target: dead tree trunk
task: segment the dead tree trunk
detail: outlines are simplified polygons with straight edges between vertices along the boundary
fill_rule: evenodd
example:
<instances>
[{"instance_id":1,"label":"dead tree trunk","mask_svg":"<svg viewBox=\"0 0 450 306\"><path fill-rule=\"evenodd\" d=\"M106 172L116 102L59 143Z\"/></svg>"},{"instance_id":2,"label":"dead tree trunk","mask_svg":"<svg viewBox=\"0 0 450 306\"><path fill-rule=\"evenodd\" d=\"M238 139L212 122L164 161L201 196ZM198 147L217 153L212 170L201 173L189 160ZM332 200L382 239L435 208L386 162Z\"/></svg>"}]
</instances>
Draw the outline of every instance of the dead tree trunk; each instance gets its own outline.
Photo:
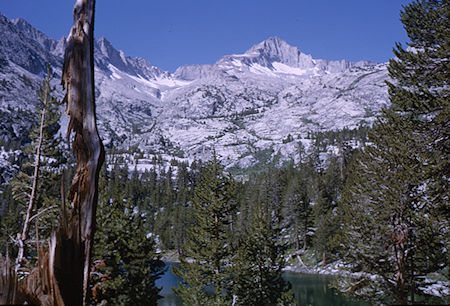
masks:
<instances>
[{"instance_id":1,"label":"dead tree trunk","mask_svg":"<svg viewBox=\"0 0 450 306\"><path fill-rule=\"evenodd\" d=\"M35 268L19 284L14 270L9 259L3 259L0 255L0 302L19 304L25 302L29 304L46 305L88 305L89 299L89 283L90 265L95 226L95 222L98 194L98 179L101 166L104 160L104 149L97 130L95 109L94 90L93 34L95 0L77 0L74 9L74 20L65 54L62 79L62 83L67 92L64 100L67 102L67 112L70 117L68 139L73 131L73 149L77 157L77 170L69 191L69 199L73 205L68 212L63 201L63 207L59 229L53 231L47 252L42 246L38 248L38 262Z\"/></svg>"},{"instance_id":2,"label":"dead tree trunk","mask_svg":"<svg viewBox=\"0 0 450 306\"><path fill-rule=\"evenodd\" d=\"M68 139L74 132L73 149L77 157L77 170L69 191L69 200L74 204L70 216L65 225L63 224L59 233L62 243L56 247L59 263L55 262L55 268L61 269L56 275L58 281L67 284L67 288L61 290L62 297L66 301L65 294L72 298L73 276L79 281L79 271L75 267L82 263L82 289L83 305L87 305L89 297L89 283L90 265L95 226L95 222L98 194L98 178L100 169L104 159L104 148L98 133L96 124L93 45L94 41L94 22L95 0L77 0L74 9L74 23L72 27L65 53L62 80L62 84L67 91L64 99L67 103L67 113L70 117L68 132ZM74 261L71 265L66 256L73 256L73 251L79 251L80 258L72 257ZM71 241L72 245L64 244L65 239ZM69 267L73 267L69 273L65 272Z\"/></svg>"},{"instance_id":3,"label":"dead tree trunk","mask_svg":"<svg viewBox=\"0 0 450 306\"><path fill-rule=\"evenodd\" d=\"M0 305L4 305L17 303L18 301L17 297L18 287L16 274L9 258L8 257L4 258L1 254L0 256Z\"/></svg>"}]
</instances>

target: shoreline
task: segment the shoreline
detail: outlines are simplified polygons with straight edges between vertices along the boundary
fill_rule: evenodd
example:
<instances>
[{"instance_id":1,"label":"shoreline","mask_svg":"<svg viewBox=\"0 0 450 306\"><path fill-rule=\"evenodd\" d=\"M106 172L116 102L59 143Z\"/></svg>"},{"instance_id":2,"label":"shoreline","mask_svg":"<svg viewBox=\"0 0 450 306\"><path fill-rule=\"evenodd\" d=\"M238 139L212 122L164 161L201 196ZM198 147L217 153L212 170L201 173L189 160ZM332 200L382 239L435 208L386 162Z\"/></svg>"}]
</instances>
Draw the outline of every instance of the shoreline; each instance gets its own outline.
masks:
<instances>
[{"instance_id":1,"label":"shoreline","mask_svg":"<svg viewBox=\"0 0 450 306\"><path fill-rule=\"evenodd\" d=\"M345 268L349 268L339 261L334 261L322 267L320 264L312 267L304 265L296 264L286 265L283 270L283 272L287 272L299 274L318 275L323 275L335 277L343 277L357 279L364 276L373 280L377 277L374 275L369 275L362 272L350 272ZM427 285L424 291L429 294L434 296L443 297L450 295L449 285L448 282L442 281L434 281L430 279L427 279ZM160 254L161 260L165 263L180 263L176 250L175 252L169 252L164 254Z\"/></svg>"},{"instance_id":2,"label":"shoreline","mask_svg":"<svg viewBox=\"0 0 450 306\"><path fill-rule=\"evenodd\" d=\"M333 266L333 262L324 268L312 267L296 265L287 265L283 268L283 272L290 272L300 274L320 275L341 276L345 276L337 268ZM178 254L174 253L167 253L163 255L162 254L160 259L165 263L169 264L170 263L180 263L178 256Z\"/></svg>"},{"instance_id":3,"label":"shoreline","mask_svg":"<svg viewBox=\"0 0 450 306\"><path fill-rule=\"evenodd\" d=\"M307 275L321 275L333 277L346 277L356 279L360 278L365 274L362 272L351 272L343 270L344 266L340 261L336 261L326 265L325 267L317 266L312 267L297 265L288 265L284 267L283 272L287 272L291 273ZM442 281L436 281L428 280L429 285L427 287L424 291L431 295L443 298L450 295L450 292L448 282ZM180 263L179 259L177 254L170 253L172 254L167 254L161 255L161 260L166 264L175 264ZM365 275L369 278L372 279L377 276L371 275Z\"/></svg>"}]
</instances>

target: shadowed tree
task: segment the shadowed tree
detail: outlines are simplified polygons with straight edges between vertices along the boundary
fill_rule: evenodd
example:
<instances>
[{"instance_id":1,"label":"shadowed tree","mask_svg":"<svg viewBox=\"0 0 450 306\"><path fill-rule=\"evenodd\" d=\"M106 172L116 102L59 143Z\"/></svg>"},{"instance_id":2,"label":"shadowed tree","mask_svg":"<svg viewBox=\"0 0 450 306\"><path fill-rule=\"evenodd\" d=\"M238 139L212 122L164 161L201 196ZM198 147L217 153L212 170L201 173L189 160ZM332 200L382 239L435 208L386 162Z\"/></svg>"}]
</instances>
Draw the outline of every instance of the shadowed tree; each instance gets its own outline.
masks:
<instances>
[{"instance_id":1,"label":"shadowed tree","mask_svg":"<svg viewBox=\"0 0 450 306\"><path fill-rule=\"evenodd\" d=\"M392 106L382 114L374 125L369 144L358 159L344 190L342 203L344 227L344 246L343 259L356 270L362 272L360 280L346 289L371 299L380 298L379 292L384 292L397 304L415 303L417 297L422 297L421 303L436 303L427 296L425 279L429 273L439 271L447 266L449 242L448 232L450 216L448 183L449 179L450 117L449 88L450 29L449 24L450 8L449 1L421 0L406 6L400 16L410 40L408 49L403 49L399 43L394 51L396 57L390 61L388 69L394 81L388 84Z\"/></svg>"}]
</instances>

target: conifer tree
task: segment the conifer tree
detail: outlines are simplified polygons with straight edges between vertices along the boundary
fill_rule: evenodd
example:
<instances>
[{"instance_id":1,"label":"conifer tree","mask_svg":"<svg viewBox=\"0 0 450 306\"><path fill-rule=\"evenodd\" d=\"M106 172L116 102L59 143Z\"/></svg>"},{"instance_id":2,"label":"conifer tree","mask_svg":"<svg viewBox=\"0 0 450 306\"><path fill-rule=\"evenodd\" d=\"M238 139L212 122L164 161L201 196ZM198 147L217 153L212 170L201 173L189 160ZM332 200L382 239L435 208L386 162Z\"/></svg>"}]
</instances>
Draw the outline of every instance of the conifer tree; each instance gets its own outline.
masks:
<instances>
[{"instance_id":1,"label":"conifer tree","mask_svg":"<svg viewBox=\"0 0 450 306\"><path fill-rule=\"evenodd\" d=\"M392 107L384 112L374 126L373 133L369 134L371 144L366 147L354 166L353 173L346 185L342 203L344 226L344 260L352 265L354 270L365 272L360 280L346 289L373 299L380 297L380 292L386 292L395 304L414 303L418 295L426 296L423 281L428 273L439 271L448 264L449 237L447 233L449 226L449 193L448 189L449 171L448 159L449 151L449 89L448 78L450 51L449 18L450 6L448 1L422 0L408 5L400 15L410 40L409 48L405 50L398 44L395 53L396 57L390 61L389 72L394 81L388 84ZM367 274L376 276L369 279Z\"/></svg>"},{"instance_id":2,"label":"conifer tree","mask_svg":"<svg viewBox=\"0 0 450 306\"><path fill-rule=\"evenodd\" d=\"M163 272L164 264L159 258L154 240L146 231L146 223L150 221L146 215L133 200L133 195L126 192L127 187L130 183L127 174L117 177L121 171L116 172L116 180L107 181L104 167L100 182L100 194L97 224L98 228L95 239L94 252L95 265L93 274L95 283L92 289L93 297L96 302L111 305L156 305L159 298L160 288L156 287L155 282Z\"/></svg>"},{"instance_id":3,"label":"conifer tree","mask_svg":"<svg viewBox=\"0 0 450 306\"><path fill-rule=\"evenodd\" d=\"M175 248L174 223L173 213L174 213L175 194L173 186L172 173L173 173L170 166L167 172L167 174L163 166L158 177L158 189L159 195L157 204L159 208L156 219L155 224L155 230L159 235L161 240L161 244L163 248L167 250L171 250Z\"/></svg>"},{"instance_id":4,"label":"conifer tree","mask_svg":"<svg viewBox=\"0 0 450 306\"><path fill-rule=\"evenodd\" d=\"M281 229L267 212L259 205L255 203L256 207L249 229L240 235L239 243L237 253L233 261L233 269L234 273L232 291L235 297L234 301L236 305L289 305L293 303L293 295L289 290L291 285L282 278L282 274L284 266L284 255L286 247L281 238Z\"/></svg>"},{"instance_id":5,"label":"conifer tree","mask_svg":"<svg viewBox=\"0 0 450 306\"><path fill-rule=\"evenodd\" d=\"M60 128L59 121L61 114L59 110L59 101L54 97L55 87L51 85L53 78L53 73L49 65L43 79L39 94L40 103L36 107L37 124L33 126L30 132L31 144L25 147L24 151L27 157L16 176L12 179L11 184L14 202L9 205L17 207L10 210L11 214L5 219L13 223L7 230L19 229L17 242L19 246L17 260L18 264L27 254L26 246L30 237L36 239L48 239L51 229L57 222L56 213L61 199L60 188L62 173L61 165L66 162L66 157L61 148L64 142L58 133ZM30 228L34 225L38 230ZM37 238L34 233L38 233ZM12 237L17 233L11 234Z\"/></svg>"},{"instance_id":6,"label":"conifer tree","mask_svg":"<svg viewBox=\"0 0 450 306\"><path fill-rule=\"evenodd\" d=\"M186 163L181 163L178 168L177 176L176 181L176 198L174 210L173 214L174 222L174 226L173 233L174 231L175 246L178 253L180 256L182 253L182 245L184 244L186 233L186 227L191 221L189 211L189 207L191 203L190 198L190 190L191 186L189 180L189 175Z\"/></svg>"},{"instance_id":7,"label":"conifer tree","mask_svg":"<svg viewBox=\"0 0 450 306\"><path fill-rule=\"evenodd\" d=\"M312 224L312 220L310 202L308 195L306 180L303 169L297 170L291 166L291 175L287 182L287 186L285 186L283 205L283 226L285 227L292 238L291 242L295 245L296 251L301 249L306 250L308 246L308 239L307 234Z\"/></svg>"},{"instance_id":8,"label":"conifer tree","mask_svg":"<svg viewBox=\"0 0 450 306\"><path fill-rule=\"evenodd\" d=\"M23 205L17 205L16 201L13 198L12 190L10 185L6 185L1 194L0 195L0 202L2 210L2 213L0 217L0 253L5 254L16 254L17 250L16 245L13 244L12 237L16 237L14 236L21 231L21 222L23 210Z\"/></svg>"},{"instance_id":9,"label":"conifer tree","mask_svg":"<svg viewBox=\"0 0 450 306\"><path fill-rule=\"evenodd\" d=\"M232 277L231 262L233 251L230 236L232 216L236 210L235 193L235 181L223 172L223 168L218 162L215 153L213 159L205 164L200 173L199 183L195 189L192 214L195 222L187 231L183 254L180 258L180 264L173 272L184 280L175 290L176 294L181 297L186 305L231 305L231 290L230 286ZM206 288L210 287L209 293Z\"/></svg>"},{"instance_id":10,"label":"conifer tree","mask_svg":"<svg viewBox=\"0 0 450 306\"><path fill-rule=\"evenodd\" d=\"M342 183L337 157L329 157L329 164L326 170L322 171L319 171L318 176L317 201L313 208L316 230L314 234L314 248L319 251L322 256L322 265L325 265L327 258L336 248L334 236L339 228L339 221L337 213L337 201L342 189Z\"/></svg>"},{"instance_id":11,"label":"conifer tree","mask_svg":"<svg viewBox=\"0 0 450 306\"><path fill-rule=\"evenodd\" d=\"M378 276L377 281L359 280L366 285L358 292L373 299L379 296L378 291L383 290L393 297L395 303L406 304L417 293L421 280L427 273L439 270L445 264L444 243L445 239L436 220L441 218L437 215L430 215L423 200L420 188L422 171L418 168L414 141L407 134L399 133L400 123L405 130L410 123L399 121L394 127L391 121L379 121L374 128L374 134L371 139L373 145L366 148L354 170L354 174L347 184L343 200L345 241L344 260L353 264L354 268ZM392 112L389 116L395 116Z\"/></svg>"},{"instance_id":12,"label":"conifer tree","mask_svg":"<svg viewBox=\"0 0 450 306\"><path fill-rule=\"evenodd\" d=\"M395 58L390 61L388 66L389 74L396 81L389 84L389 92L394 111L400 116L400 120L412 122L409 133L415 139L417 155L424 173L423 180L427 182L425 187L431 198L431 204L441 211L448 211L448 204L450 200L448 185L450 174L450 160L447 158L450 152L450 98L449 94L450 23L450 5L448 0L422 0L413 3L405 8L401 15L401 19L410 40L406 50L399 43L394 50Z\"/></svg>"}]
</instances>

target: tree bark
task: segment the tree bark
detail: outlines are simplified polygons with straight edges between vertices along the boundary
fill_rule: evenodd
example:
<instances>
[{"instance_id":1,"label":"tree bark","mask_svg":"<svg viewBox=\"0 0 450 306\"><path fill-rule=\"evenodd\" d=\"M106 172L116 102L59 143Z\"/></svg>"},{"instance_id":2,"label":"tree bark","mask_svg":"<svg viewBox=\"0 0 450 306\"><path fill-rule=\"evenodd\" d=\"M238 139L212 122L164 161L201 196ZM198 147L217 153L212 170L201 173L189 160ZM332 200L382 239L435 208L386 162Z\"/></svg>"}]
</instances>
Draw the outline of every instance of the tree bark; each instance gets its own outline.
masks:
<instances>
[{"instance_id":1,"label":"tree bark","mask_svg":"<svg viewBox=\"0 0 450 306\"><path fill-rule=\"evenodd\" d=\"M0 253L0 305L14 304L18 302L17 297L18 285L17 280L16 273L12 264L8 256L5 259Z\"/></svg>"},{"instance_id":2,"label":"tree bark","mask_svg":"<svg viewBox=\"0 0 450 306\"><path fill-rule=\"evenodd\" d=\"M71 211L66 211L64 200L59 229L52 232L47 252L42 245L38 249L38 262L35 268L19 284L17 280L17 273L12 268L9 260L3 260L0 255L0 276L1 292L0 302L19 304L25 302L29 304L48 305L89 305L89 286L90 264L95 228L95 222L98 194L98 179L101 166L104 160L104 148L98 133L96 123L94 88L93 32L95 0L77 0L74 9L74 23L72 27L65 53L62 79L62 83L67 92L64 100L67 104L67 113L70 117L68 132L68 140L73 131L73 149L77 157L77 166L76 173L69 191L69 200L73 203Z\"/></svg>"},{"instance_id":3,"label":"tree bark","mask_svg":"<svg viewBox=\"0 0 450 306\"><path fill-rule=\"evenodd\" d=\"M67 113L70 117L68 129L68 139L74 133L73 148L77 157L77 166L76 173L69 191L69 199L73 204L73 208L66 226L62 226L59 237L71 241L72 245L57 245L60 251L59 255L64 257L59 258L63 270L68 267L82 265L82 289L83 305L87 305L89 298L89 285L90 265L95 226L95 222L98 194L98 179L101 166L104 160L104 148L96 127L94 69L94 60L93 56L95 0L77 0L74 9L74 22L67 43L64 59L62 83L67 92L64 99L67 103ZM69 286L73 281L72 277L76 275L76 279L80 278L75 268L68 273L60 272L61 281ZM68 262L64 256L70 256L76 249L81 258L73 258L73 263ZM68 297L73 294L68 286ZM62 290L63 299L65 294Z\"/></svg>"},{"instance_id":4,"label":"tree bark","mask_svg":"<svg viewBox=\"0 0 450 306\"><path fill-rule=\"evenodd\" d=\"M300 248L300 243L299 234L297 222L294 222L295 239L296 243L296 250L299 250Z\"/></svg>"}]
</instances>

